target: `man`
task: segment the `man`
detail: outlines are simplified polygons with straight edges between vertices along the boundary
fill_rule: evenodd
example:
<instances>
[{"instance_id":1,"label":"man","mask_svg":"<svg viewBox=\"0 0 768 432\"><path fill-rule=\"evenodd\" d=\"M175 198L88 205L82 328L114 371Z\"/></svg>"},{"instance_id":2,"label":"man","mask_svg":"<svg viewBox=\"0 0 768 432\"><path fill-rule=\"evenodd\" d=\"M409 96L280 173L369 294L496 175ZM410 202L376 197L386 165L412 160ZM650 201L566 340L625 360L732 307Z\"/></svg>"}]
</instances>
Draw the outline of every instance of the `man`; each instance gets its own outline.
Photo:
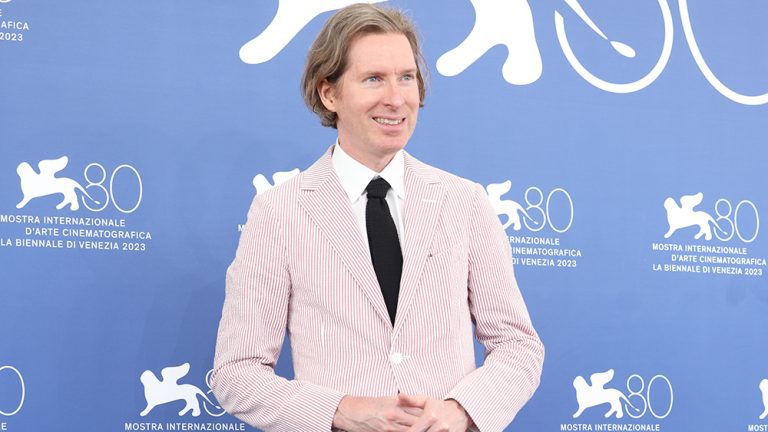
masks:
<instances>
[{"instance_id":1,"label":"man","mask_svg":"<svg viewBox=\"0 0 768 432\"><path fill-rule=\"evenodd\" d=\"M503 431L538 386L544 350L533 328L513 275L509 243L480 186L424 164L402 151L414 129L425 94L422 57L413 25L400 12L367 5L354 5L340 10L327 22L310 51L303 79L305 101L326 126L338 128L338 141L310 169L253 200L235 259L227 273L227 292L219 331L212 388L226 411L265 431L464 431L470 428L486 431ZM287 328L290 333L295 380L275 376L273 369ZM483 367L475 367L471 324L487 352Z\"/></svg>"}]
</instances>

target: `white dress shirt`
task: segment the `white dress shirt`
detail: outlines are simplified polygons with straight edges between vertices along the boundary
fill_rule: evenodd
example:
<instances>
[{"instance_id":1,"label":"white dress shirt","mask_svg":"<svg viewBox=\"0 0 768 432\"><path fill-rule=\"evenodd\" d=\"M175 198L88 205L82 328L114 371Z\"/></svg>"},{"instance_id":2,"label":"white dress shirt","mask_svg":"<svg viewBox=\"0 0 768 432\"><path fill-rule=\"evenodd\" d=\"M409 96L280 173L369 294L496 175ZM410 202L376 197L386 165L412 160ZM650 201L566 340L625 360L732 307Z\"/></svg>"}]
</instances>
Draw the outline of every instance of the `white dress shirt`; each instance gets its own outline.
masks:
<instances>
[{"instance_id":1,"label":"white dress shirt","mask_svg":"<svg viewBox=\"0 0 768 432\"><path fill-rule=\"evenodd\" d=\"M385 198L397 230L401 251L404 247L402 220L405 196L404 189L404 158L402 150L398 151L388 165L379 174L354 159L346 153L337 141L333 149L332 160L333 167L349 199L351 207L358 223L365 244L368 249L368 238L366 224L366 216L367 194L365 190L370 181L378 177L384 178L391 186Z\"/></svg>"}]
</instances>

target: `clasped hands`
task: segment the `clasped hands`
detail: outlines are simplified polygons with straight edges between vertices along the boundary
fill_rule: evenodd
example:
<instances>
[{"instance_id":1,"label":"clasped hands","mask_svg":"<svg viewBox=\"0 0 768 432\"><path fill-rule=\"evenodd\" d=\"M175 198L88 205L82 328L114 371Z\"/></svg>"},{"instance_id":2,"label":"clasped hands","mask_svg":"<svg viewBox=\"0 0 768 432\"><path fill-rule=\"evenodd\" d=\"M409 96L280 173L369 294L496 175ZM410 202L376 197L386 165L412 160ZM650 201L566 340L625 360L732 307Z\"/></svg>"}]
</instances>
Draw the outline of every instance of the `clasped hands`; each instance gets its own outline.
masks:
<instances>
[{"instance_id":1,"label":"clasped hands","mask_svg":"<svg viewBox=\"0 0 768 432\"><path fill-rule=\"evenodd\" d=\"M464 432L471 426L471 419L461 405L455 400L442 400L434 399L424 396L414 396L401 393L397 396L387 397L364 397L346 396L341 400L333 420L334 428L350 432Z\"/></svg>"}]
</instances>

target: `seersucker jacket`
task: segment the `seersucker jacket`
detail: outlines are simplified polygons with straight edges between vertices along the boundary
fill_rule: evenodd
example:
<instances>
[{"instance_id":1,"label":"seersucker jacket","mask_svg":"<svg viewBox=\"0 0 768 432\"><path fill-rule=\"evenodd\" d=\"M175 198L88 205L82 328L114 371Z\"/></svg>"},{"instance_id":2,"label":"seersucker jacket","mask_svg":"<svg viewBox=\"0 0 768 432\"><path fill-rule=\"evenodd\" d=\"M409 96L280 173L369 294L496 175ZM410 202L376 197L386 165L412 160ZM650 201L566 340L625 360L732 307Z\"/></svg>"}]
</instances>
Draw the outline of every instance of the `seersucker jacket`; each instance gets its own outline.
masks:
<instances>
[{"instance_id":1,"label":"seersucker jacket","mask_svg":"<svg viewBox=\"0 0 768 432\"><path fill-rule=\"evenodd\" d=\"M544 355L543 346L532 325L514 277L509 242L481 186L425 164L405 153L405 200L403 213L404 261L395 324L390 321L371 261L346 195L332 166L331 148L307 170L253 200L234 260L226 274L226 293L217 341L211 387L223 408L241 420L267 432L331 432L332 419L342 396L393 396L401 392L459 401L481 432L503 431L533 394L539 383ZM295 378L290 381L273 373L287 329L290 337ZM477 338L487 350L484 365L477 369L474 358L473 325Z\"/></svg>"}]
</instances>

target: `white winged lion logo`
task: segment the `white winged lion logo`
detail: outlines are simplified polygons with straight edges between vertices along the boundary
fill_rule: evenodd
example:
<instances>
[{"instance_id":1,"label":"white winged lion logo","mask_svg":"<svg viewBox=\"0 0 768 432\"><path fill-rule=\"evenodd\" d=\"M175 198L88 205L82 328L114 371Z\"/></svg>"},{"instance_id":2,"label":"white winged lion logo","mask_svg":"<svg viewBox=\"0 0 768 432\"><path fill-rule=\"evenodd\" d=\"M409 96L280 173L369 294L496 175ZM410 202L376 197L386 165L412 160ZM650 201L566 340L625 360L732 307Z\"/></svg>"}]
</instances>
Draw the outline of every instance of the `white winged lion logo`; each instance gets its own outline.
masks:
<instances>
[{"instance_id":1,"label":"white winged lion logo","mask_svg":"<svg viewBox=\"0 0 768 432\"><path fill-rule=\"evenodd\" d=\"M620 390L603 387L614 378L614 369L610 369L604 372L595 373L590 376L591 386L582 376L578 376L573 380L573 385L576 391L576 395L578 406L577 412L573 414L573 418L577 418L582 414L585 409L606 403L610 405L610 410L603 415L607 418L614 414L618 418L622 418L624 414L622 403L623 401L637 412L639 411Z\"/></svg>"},{"instance_id":2,"label":"white winged lion logo","mask_svg":"<svg viewBox=\"0 0 768 432\"><path fill-rule=\"evenodd\" d=\"M712 232L710 224L716 228L721 234L728 235L719 226L713 217L709 214L703 211L694 211L694 207L698 206L703 200L703 193L700 192L693 195L685 195L680 198L680 206L672 197L668 197L664 202L669 228L664 237L669 238L679 229L694 226L699 226L699 231L694 238L698 240L703 235L707 241L712 239Z\"/></svg>"},{"instance_id":3,"label":"white winged lion logo","mask_svg":"<svg viewBox=\"0 0 768 432\"><path fill-rule=\"evenodd\" d=\"M278 53L313 19L322 13L342 8L357 2L370 3L378 3L386 0L280 0L275 17L263 32L242 46L239 53L242 61L248 64L257 64L269 61Z\"/></svg>"},{"instance_id":4,"label":"white winged lion logo","mask_svg":"<svg viewBox=\"0 0 768 432\"><path fill-rule=\"evenodd\" d=\"M69 204L70 210L75 211L79 209L77 190L97 204L98 204L77 181L64 177L54 177L57 173L65 168L68 163L68 156L63 156L57 159L43 160L38 163L39 173L34 170L28 162L22 162L17 167L17 173L20 179L20 186L24 197L15 207L21 209L30 201L35 198L62 193L64 200L55 207L60 210Z\"/></svg>"},{"instance_id":5,"label":"white winged lion logo","mask_svg":"<svg viewBox=\"0 0 768 432\"><path fill-rule=\"evenodd\" d=\"M190 369L190 363L185 363L178 366L164 368L161 372L162 380L159 380L152 371L146 370L142 373L140 379L144 387L144 392L147 406L140 414L143 418L156 406L180 400L184 400L186 403L185 407L178 413L181 417L191 410L193 416L198 417L201 413L200 405L197 395L202 396L210 405L215 405L206 395L202 390L195 386L190 384L179 384L178 380L186 376Z\"/></svg>"},{"instance_id":6,"label":"white winged lion logo","mask_svg":"<svg viewBox=\"0 0 768 432\"><path fill-rule=\"evenodd\" d=\"M506 194L511 188L511 181L509 180L502 183L493 183L486 186L486 193L493 208L497 215L505 215L508 219L502 224L505 230L511 225L514 231L519 231L522 227L520 213L533 224L538 226L538 222L532 219L530 215L526 212L523 206L512 200L506 199L502 199L502 195Z\"/></svg>"},{"instance_id":7,"label":"white winged lion logo","mask_svg":"<svg viewBox=\"0 0 768 432\"><path fill-rule=\"evenodd\" d=\"M468 36L455 48L445 53L437 60L436 67L441 74L447 76L455 76L461 73L497 44L507 47L507 57L502 67L503 78L512 85L525 85L537 81L542 74L542 59L536 42L532 12L527 0L470 0L475 10L475 24Z\"/></svg>"}]
</instances>

